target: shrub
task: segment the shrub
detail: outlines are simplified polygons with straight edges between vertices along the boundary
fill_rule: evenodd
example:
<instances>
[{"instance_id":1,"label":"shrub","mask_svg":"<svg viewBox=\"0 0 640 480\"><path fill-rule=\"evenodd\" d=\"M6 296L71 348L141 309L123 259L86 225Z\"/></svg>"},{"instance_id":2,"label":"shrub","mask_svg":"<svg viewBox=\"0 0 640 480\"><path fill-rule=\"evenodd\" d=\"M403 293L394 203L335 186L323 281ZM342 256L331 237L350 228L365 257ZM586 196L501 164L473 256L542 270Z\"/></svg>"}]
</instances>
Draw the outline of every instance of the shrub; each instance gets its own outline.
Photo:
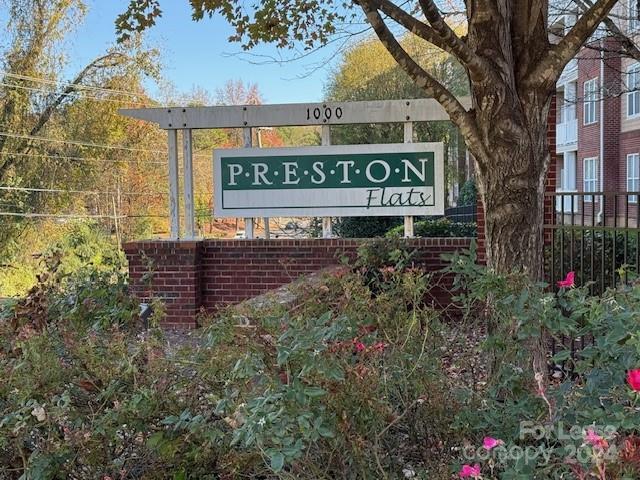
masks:
<instances>
[{"instance_id":1,"label":"shrub","mask_svg":"<svg viewBox=\"0 0 640 480\"><path fill-rule=\"evenodd\" d=\"M416 472L416 478L449 479L448 460L457 437L451 427L457 405L448 393L454 386L444 373L440 353L448 336L436 313L421 302L431 278L419 270L405 268L407 256L388 241L363 248L360 260L350 268L326 276L321 284L301 284L296 287L296 304L290 307L278 304L253 310L249 306L230 308L211 320L200 336L166 350L160 331L141 333L125 327L127 313L114 313L121 320L98 325L89 319L72 323L63 309L48 309L64 317L49 320L42 330L25 321L16 330L5 320L0 326L0 418L0 477L5 478L251 478L359 478L404 477L403 470ZM370 259L382 273L373 284L364 273Z\"/></svg>"},{"instance_id":2,"label":"shrub","mask_svg":"<svg viewBox=\"0 0 640 480\"><path fill-rule=\"evenodd\" d=\"M402 217L344 217L337 219L334 223L334 230L337 236L344 238L371 238L384 236L389 229L400 226L403 222Z\"/></svg>"},{"instance_id":3,"label":"shrub","mask_svg":"<svg viewBox=\"0 0 640 480\"><path fill-rule=\"evenodd\" d=\"M477 201L477 190L476 185L474 179L468 179L463 185L460 191L458 199L458 206L463 206L476 205Z\"/></svg>"},{"instance_id":4,"label":"shrub","mask_svg":"<svg viewBox=\"0 0 640 480\"><path fill-rule=\"evenodd\" d=\"M445 218L440 219L421 221L414 223L414 234L418 237L475 237L477 234L477 228L475 223L471 223L453 222ZM400 237L404 236L404 226L402 225L388 231L386 237Z\"/></svg>"},{"instance_id":5,"label":"shrub","mask_svg":"<svg viewBox=\"0 0 640 480\"><path fill-rule=\"evenodd\" d=\"M459 274L460 301L465 305L469 321L479 317L481 322L489 325L489 333L479 354L491 353L494 371L485 391L466 390L463 402L465 407L456 420L458 427L471 445L481 445L483 437L497 438L505 443L491 448L468 449L462 462L471 466L478 462L483 471L483 478L602 478L613 479L634 478L640 465L637 452L640 417L636 405L639 395L624 378L628 373L640 367L640 343L637 339L637 320L640 309L640 284L607 291L602 297L589 297L586 287L562 288L556 297L544 284L533 283L522 274L498 275L460 256L454 256L451 270ZM554 383L547 383L547 372L531 368L531 347L545 338L560 343L566 338L594 340L592 344L572 356L570 341L551 360Z\"/></svg>"}]
</instances>

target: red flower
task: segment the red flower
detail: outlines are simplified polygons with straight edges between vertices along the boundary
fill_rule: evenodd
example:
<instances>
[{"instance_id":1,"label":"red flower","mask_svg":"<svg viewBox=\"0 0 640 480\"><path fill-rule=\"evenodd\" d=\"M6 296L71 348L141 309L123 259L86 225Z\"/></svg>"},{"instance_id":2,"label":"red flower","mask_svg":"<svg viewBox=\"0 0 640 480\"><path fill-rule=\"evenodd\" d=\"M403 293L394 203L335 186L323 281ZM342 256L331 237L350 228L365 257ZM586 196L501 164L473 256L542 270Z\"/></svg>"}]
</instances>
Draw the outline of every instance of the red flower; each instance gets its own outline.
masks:
<instances>
[{"instance_id":1,"label":"red flower","mask_svg":"<svg viewBox=\"0 0 640 480\"><path fill-rule=\"evenodd\" d=\"M585 442L590 445L599 450L603 450L608 448L608 442L604 438L600 436L592 429L588 429L585 435Z\"/></svg>"},{"instance_id":2,"label":"red flower","mask_svg":"<svg viewBox=\"0 0 640 480\"><path fill-rule=\"evenodd\" d=\"M355 345L356 352L360 353L366 349L366 346L361 342L357 342Z\"/></svg>"},{"instance_id":3,"label":"red flower","mask_svg":"<svg viewBox=\"0 0 640 480\"><path fill-rule=\"evenodd\" d=\"M630 370L627 374L627 381L629 385L633 390L637 392L640 391L640 369L632 369L634 370Z\"/></svg>"},{"instance_id":4,"label":"red flower","mask_svg":"<svg viewBox=\"0 0 640 480\"><path fill-rule=\"evenodd\" d=\"M383 342L379 342L373 345L373 349L377 351L382 351L388 346Z\"/></svg>"},{"instance_id":5,"label":"red flower","mask_svg":"<svg viewBox=\"0 0 640 480\"><path fill-rule=\"evenodd\" d=\"M575 272L571 271L567 275L565 279L557 282L557 286L560 288L570 288L575 286Z\"/></svg>"},{"instance_id":6,"label":"red flower","mask_svg":"<svg viewBox=\"0 0 640 480\"><path fill-rule=\"evenodd\" d=\"M460 478L473 478L475 479L480 478L481 472L479 463L472 466L466 464L462 466L462 467L459 473Z\"/></svg>"}]
</instances>

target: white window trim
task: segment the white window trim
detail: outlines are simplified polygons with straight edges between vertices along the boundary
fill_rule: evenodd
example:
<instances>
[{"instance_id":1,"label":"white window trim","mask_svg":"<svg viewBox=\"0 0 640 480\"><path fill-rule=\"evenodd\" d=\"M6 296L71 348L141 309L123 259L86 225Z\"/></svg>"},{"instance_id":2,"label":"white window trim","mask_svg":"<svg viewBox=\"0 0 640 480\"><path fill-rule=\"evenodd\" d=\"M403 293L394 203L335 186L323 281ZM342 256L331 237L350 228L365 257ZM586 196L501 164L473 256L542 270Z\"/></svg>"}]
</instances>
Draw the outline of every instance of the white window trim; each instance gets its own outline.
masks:
<instances>
[{"instance_id":1,"label":"white window trim","mask_svg":"<svg viewBox=\"0 0 640 480\"><path fill-rule=\"evenodd\" d=\"M640 118L640 110L635 113L630 115L629 112L630 99L631 99L633 95L640 95L640 90L636 90L627 92L625 96L626 100L625 105L626 109L625 114L626 114L626 118L631 119ZM630 88L630 77L632 70L636 70L636 74L640 77L640 62L635 62L630 65L626 68L627 80L627 88Z\"/></svg>"},{"instance_id":2,"label":"white window trim","mask_svg":"<svg viewBox=\"0 0 640 480\"><path fill-rule=\"evenodd\" d=\"M627 11L628 17L627 26L629 32L637 32L640 28L640 19L637 18L638 13L637 8L637 0L628 0L627 5ZM632 18L635 10L636 18ZM631 25L633 21L633 26Z\"/></svg>"},{"instance_id":3,"label":"white window trim","mask_svg":"<svg viewBox=\"0 0 640 480\"><path fill-rule=\"evenodd\" d=\"M636 191L640 190L640 154L636 153L632 153L626 155L626 191ZM634 158L638 165L638 176L632 178L629 173L630 170L629 165L629 161ZM638 204L638 199L636 195L631 195L627 197L630 204ZM629 185L630 181L635 181L637 182L638 188L630 190Z\"/></svg>"},{"instance_id":4,"label":"white window trim","mask_svg":"<svg viewBox=\"0 0 640 480\"><path fill-rule=\"evenodd\" d=\"M598 77L596 77L583 82L583 125L590 125L597 124L599 120L598 115L597 102L598 104L598 96L597 94L599 86L598 83ZM594 94L594 98L591 100L587 100L587 84L592 84L592 82L596 86ZM594 119L588 122L586 117L587 109L587 103L593 103Z\"/></svg>"},{"instance_id":5,"label":"white window trim","mask_svg":"<svg viewBox=\"0 0 640 480\"><path fill-rule=\"evenodd\" d=\"M582 184L584 194L585 193L595 192L598 191L599 174L598 157L588 157L583 159ZM595 178L590 178L587 180L585 175L586 171L586 163L593 161L594 165ZM594 195L584 195L583 200L586 203L593 203ZM595 183L595 190L587 190L586 185L587 181Z\"/></svg>"}]
</instances>

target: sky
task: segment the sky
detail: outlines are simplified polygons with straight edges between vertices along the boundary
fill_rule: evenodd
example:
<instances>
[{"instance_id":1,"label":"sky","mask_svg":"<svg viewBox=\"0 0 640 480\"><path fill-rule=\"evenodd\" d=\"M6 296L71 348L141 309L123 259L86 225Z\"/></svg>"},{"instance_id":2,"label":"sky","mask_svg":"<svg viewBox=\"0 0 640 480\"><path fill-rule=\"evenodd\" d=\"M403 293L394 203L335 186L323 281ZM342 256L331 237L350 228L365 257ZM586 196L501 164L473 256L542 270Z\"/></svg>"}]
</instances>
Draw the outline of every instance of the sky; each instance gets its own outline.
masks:
<instances>
[{"instance_id":1,"label":"sky","mask_svg":"<svg viewBox=\"0 0 640 480\"><path fill-rule=\"evenodd\" d=\"M323 88L331 67L339 57L333 57L332 63L326 64L325 59L331 56L329 51L321 51L309 58L281 64L272 62L260 64L250 63L262 60L256 58L252 60L242 53L239 44L229 43L227 39L233 32L230 26L220 17L195 22L191 20L190 6L188 0L164 0L162 4L163 16L147 34L148 43L161 51L161 60L164 65L163 76L171 82L179 93L190 92L194 86L202 87L213 94L229 80L241 79L245 82L257 83L266 103L288 103L322 101ZM84 24L70 36L69 65L69 75L105 51L115 40L114 19L127 8L129 0L88 0L89 10ZM256 54L278 57L278 50L272 46L264 46L255 51ZM319 62L325 65L310 73ZM154 86L150 86L150 92L154 94ZM291 55L288 51L283 55Z\"/></svg>"}]
</instances>

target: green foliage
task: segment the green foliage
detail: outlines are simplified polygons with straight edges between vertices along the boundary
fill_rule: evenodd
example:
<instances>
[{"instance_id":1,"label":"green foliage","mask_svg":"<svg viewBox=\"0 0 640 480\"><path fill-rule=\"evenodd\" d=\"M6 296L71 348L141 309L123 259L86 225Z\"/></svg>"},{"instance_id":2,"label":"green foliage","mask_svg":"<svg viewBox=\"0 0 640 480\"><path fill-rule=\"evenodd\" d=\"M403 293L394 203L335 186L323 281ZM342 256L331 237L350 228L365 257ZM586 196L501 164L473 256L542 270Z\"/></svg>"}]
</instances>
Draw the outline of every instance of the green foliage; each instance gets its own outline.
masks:
<instances>
[{"instance_id":1,"label":"green foliage","mask_svg":"<svg viewBox=\"0 0 640 480\"><path fill-rule=\"evenodd\" d=\"M463 185L460 191L458 202L458 206L463 206L476 205L477 201L477 190L476 185L474 179L468 179Z\"/></svg>"},{"instance_id":2,"label":"green foliage","mask_svg":"<svg viewBox=\"0 0 640 480\"><path fill-rule=\"evenodd\" d=\"M420 221L414 223L414 234L418 237L475 237L477 234L477 227L475 223L453 222L446 218L440 218L440 219ZM404 234L404 226L400 225L393 228L387 232L386 236L392 238L402 237Z\"/></svg>"},{"instance_id":3,"label":"green foliage","mask_svg":"<svg viewBox=\"0 0 640 480\"><path fill-rule=\"evenodd\" d=\"M569 271L574 271L581 284L594 282L589 286L591 293L603 293L607 287L620 283L621 279L631 279L638 275L636 261L640 254L638 250L639 244L637 234L623 231L602 231L597 228L591 229L573 228L568 226L554 230L554 243L546 248L545 257L548 272L553 272L554 276L559 277Z\"/></svg>"},{"instance_id":4,"label":"green foliage","mask_svg":"<svg viewBox=\"0 0 640 480\"><path fill-rule=\"evenodd\" d=\"M14 329L29 325L40 329L51 323L60 323L84 330L89 327L96 329L109 327L113 325L132 326L137 318L137 302L127 294L127 275L124 255L105 233L93 223L78 222L69 226L62 238L42 253L36 276L38 280L30 289L26 296L8 309L5 315L13 318Z\"/></svg>"},{"instance_id":5,"label":"green foliage","mask_svg":"<svg viewBox=\"0 0 640 480\"><path fill-rule=\"evenodd\" d=\"M458 300L464 307L468 321L477 322L478 328L488 324L490 331L478 354L488 354L494 370L487 388L479 392L462 388L460 398L466 407L458 417L457 425L472 445L480 445L483 436L498 438L506 442L489 453L479 447L466 454L462 463L482 463L484 478L530 478L549 479L572 478L635 478L638 472L637 434L640 429L640 417L636 405L639 396L625 380L625 373L640 366L640 343L636 337L638 312L640 308L640 285L607 291L602 297L589 297L586 287L563 289L556 296L542 284L533 283L522 274L500 275L475 264L471 258L455 255L450 270L459 274L456 284L460 292ZM539 372L531 362L531 350L548 340L562 346L551 360L554 381L548 384L546 368ZM586 347L571 355L571 342L562 341L567 338L586 340ZM589 428L600 437L599 443L586 435Z\"/></svg>"},{"instance_id":6,"label":"green foliage","mask_svg":"<svg viewBox=\"0 0 640 480\"><path fill-rule=\"evenodd\" d=\"M387 231L392 228L398 226L402 223L402 218L398 217L341 217L334 222L333 229L337 236L344 238L371 238L384 236Z\"/></svg>"},{"instance_id":7,"label":"green foliage","mask_svg":"<svg viewBox=\"0 0 640 480\"><path fill-rule=\"evenodd\" d=\"M185 347L174 337L172 349L165 349L159 332L136 333L113 321L109 326L81 327L61 317L40 331L25 323L16 332L8 321L0 321L0 382L0 476L32 478L283 478L318 479L399 478L409 462L422 479L449 479L447 461L457 437L450 428L457 405L446 398L452 386L441 370L440 347L446 336L435 312L420 301L431 287L430 278L418 269L402 270L408 264L408 255L388 242L364 247L352 271L346 269L324 277L320 285L300 283L296 288L297 307L290 309L280 304L254 309L247 305L224 311ZM374 290L363 270L382 269Z\"/></svg>"}]
</instances>

